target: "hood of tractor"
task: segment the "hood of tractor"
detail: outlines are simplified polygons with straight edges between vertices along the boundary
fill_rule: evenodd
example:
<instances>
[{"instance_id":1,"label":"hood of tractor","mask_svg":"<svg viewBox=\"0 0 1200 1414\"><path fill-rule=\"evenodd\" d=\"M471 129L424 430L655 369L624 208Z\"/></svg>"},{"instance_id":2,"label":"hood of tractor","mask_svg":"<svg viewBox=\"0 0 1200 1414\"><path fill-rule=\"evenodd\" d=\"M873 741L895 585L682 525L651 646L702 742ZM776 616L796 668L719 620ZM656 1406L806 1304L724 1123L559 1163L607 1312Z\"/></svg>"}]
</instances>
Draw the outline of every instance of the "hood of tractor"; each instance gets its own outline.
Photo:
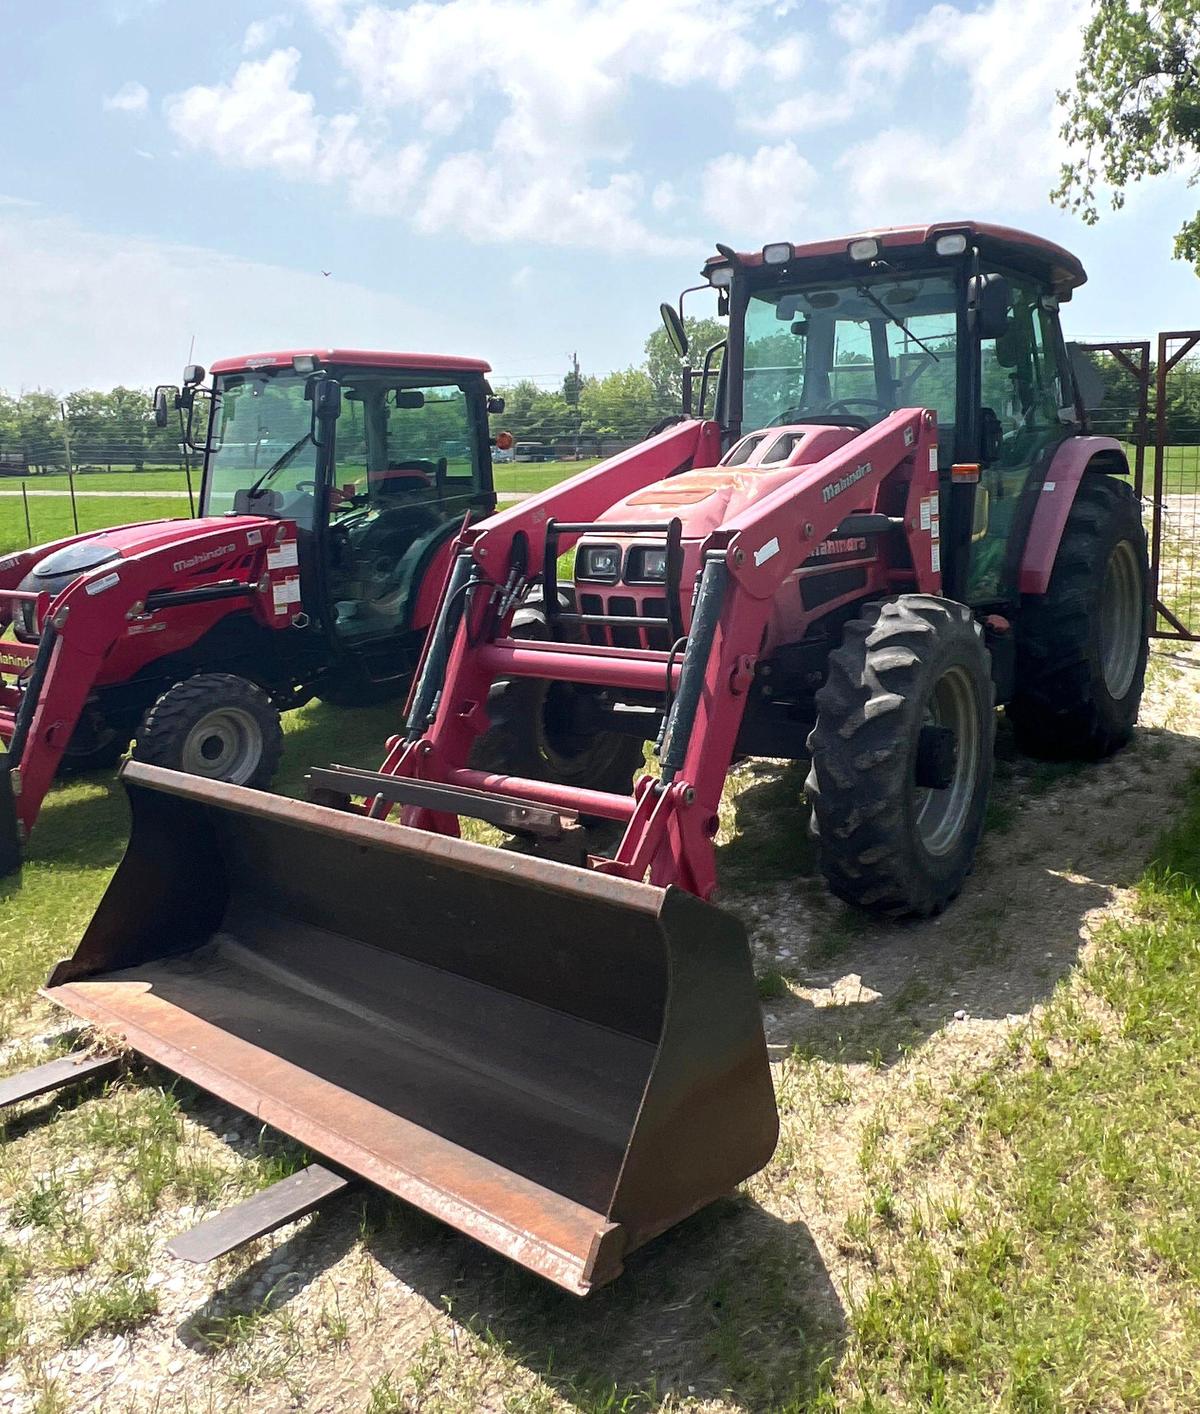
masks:
<instances>
[{"instance_id":1,"label":"hood of tractor","mask_svg":"<svg viewBox=\"0 0 1200 1414\"><path fill-rule=\"evenodd\" d=\"M40 579L61 579L64 574L74 577L98 566L108 560L124 558L176 542L183 546L191 539L220 527L228 527L237 549L246 546L245 531L251 528L261 528L276 523L259 517L221 517L156 521L109 528L69 540L31 549L25 556L33 561L26 577Z\"/></svg>"},{"instance_id":2,"label":"hood of tractor","mask_svg":"<svg viewBox=\"0 0 1200 1414\"><path fill-rule=\"evenodd\" d=\"M817 462L858 435L856 428L821 425L788 425L749 433L730 449L716 466L697 468L664 479L642 488L609 508L597 520L618 523L681 519L684 540L700 541L727 520L795 476L800 467Z\"/></svg>"},{"instance_id":3,"label":"hood of tractor","mask_svg":"<svg viewBox=\"0 0 1200 1414\"><path fill-rule=\"evenodd\" d=\"M111 528L30 549L8 559L18 564L24 575L16 587L25 592L60 594L78 577L115 561L170 546L177 546L180 554L167 567L164 588L176 583L185 584L195 574L212 572L231 556L238 556L272 540L279 522L251 516L223 517L156 521ZM228 540L218 547L219 552L208 551L200 562L188 554L189 541L208 535L216 528L228 531ZM19 638L34 635L32 603L22 603L13 621Z\"/></svg>"}]
</instances>

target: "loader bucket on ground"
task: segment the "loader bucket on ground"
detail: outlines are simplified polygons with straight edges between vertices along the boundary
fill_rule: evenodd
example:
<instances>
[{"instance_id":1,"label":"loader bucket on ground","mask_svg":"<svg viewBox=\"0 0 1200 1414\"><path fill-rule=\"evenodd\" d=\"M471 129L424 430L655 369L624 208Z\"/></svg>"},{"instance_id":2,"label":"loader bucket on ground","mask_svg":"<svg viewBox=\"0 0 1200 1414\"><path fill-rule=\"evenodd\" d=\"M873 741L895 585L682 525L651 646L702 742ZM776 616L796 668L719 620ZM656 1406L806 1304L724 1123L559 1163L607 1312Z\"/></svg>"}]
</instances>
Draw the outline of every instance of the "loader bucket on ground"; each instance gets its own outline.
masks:
<instances>
[{"instance_id":1,"label":"loader bucket on ground","mask_svg":"<svg viewBox=\"0 0 1200 1414\"><path fill-rule=\"evenodd\" d=\"M364 1177L580 1295L620 1273L624 1254L723 1193L768 1162L777 1135L776 1113L747 942L737 920L692 896L131 762L122 773L134 813L130 846L74 956L53 972L46 995L147 1056L288 1134L335 1165Z\"/></svg>"}]
</instances>

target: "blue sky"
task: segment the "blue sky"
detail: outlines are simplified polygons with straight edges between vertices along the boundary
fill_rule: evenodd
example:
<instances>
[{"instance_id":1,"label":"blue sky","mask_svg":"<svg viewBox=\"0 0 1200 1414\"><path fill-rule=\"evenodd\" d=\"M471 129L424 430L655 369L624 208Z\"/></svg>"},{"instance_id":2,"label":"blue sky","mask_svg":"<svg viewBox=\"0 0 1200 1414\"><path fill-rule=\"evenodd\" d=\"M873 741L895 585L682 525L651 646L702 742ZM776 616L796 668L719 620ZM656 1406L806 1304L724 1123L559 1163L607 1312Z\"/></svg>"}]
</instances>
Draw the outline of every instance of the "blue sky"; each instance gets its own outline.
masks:
<instances>
[{"instance_id":1,"label":"blue sky","mask_svg":"<svg viewBox=\"0 0 1200 1414\"><path fill-rule=\"evenodd\" d=\"M823 237L875 225L973 215L1036 229L1078 251L1092 278L1066 314L1074 335L1138 335L1200 324L1200 280L1170 258L1172 234L1200 199L1178 176L1150 182L1090 231L1048 202L1061 156L1053 94L1073 70L1086 0L994 0L962 5L895 0L307 0L196 7L173 0L10 1L5 8L5 82L0 91L0 294L7 337L0 346L0 386L67 388L176 379L194 335L198 361L254 349L333 344L472 353L488 358L503 377L559 378L573 349L587 372L636 363L660 302L691 282L715 239L745 245Z\"/></svg>"}]
</instances>

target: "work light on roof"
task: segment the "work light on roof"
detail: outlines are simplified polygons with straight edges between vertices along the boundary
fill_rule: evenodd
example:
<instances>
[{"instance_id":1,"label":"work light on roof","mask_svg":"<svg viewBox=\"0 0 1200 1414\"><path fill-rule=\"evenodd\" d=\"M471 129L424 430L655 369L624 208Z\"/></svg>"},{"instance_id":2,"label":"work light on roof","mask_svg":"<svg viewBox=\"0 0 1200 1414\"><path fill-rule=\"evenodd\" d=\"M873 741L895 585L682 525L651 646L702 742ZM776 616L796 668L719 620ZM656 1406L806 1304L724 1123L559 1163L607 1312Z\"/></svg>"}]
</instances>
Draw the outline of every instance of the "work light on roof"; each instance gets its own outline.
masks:
<instances>
[{"instance_id":1,"label":"work light on roof","mask_svg":"<svg viewBox=\"0 0 1200 1414\"><path fill-rule=\"evenodd\" d=\"M293 356L292 361L293 370L298 374L305 375L315 373L319 366L319 359L314 355L302 355L298 354Z\"/></svg>"},{"instance_id":2,"label":"work light on roof","mask_svg":"<svg viewBox=\"0 0 1200 1414\"><path fill-rule=\"evenodd\" d=\"M711 287L721 289L727 288L732 284L733 270L731 265L722 265L708 270L708 281Z\"/></svg>"},{"instance_id":3,"label":"work light on roof","mask_svg":"<svg viewBox=\"0 0 1200 1414\"><path fill-rule=\"evenodd\" d=\"M859 238L849 242L848 253L851 260L862 262L877 259L880 251L879 241L875 238Z\"/></svg>"},{"instance_id":4,"label":"work light on roof","mask_svg":"<svg viewBox=\"0 0 1200 1414\"><path fill-rule=\"evenodd\" d=\"M964 233L955 233L939 236L935 241L935 251L940 256L950 256L963 253L967 246L967 239Z\"/></svg>"},{"instance_id":5,"label":"work light on roof","mask_svg":"<svg viewBox=\"0 0 1200 1414\"><path fill-rule=\"evenodd\" d=\"M778 242L765 245L762 249L762 260L765 265L784 265L793 258L795 253L793 245L788 242Z\"/></svg>"}]
</instances>

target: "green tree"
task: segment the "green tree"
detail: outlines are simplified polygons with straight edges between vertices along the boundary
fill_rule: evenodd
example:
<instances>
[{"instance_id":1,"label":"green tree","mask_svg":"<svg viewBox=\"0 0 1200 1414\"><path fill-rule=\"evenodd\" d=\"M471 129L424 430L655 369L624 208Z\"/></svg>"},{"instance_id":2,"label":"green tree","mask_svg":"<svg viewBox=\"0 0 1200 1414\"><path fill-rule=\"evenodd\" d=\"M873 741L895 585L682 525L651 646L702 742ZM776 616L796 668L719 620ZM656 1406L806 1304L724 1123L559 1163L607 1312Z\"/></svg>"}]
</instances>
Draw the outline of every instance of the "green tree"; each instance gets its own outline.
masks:
<instances>
[{"instance_id":1,"label":"green tree","mask_svg":"<svg viewBox=\"0 0 1200 1414\"><path fill-rule=\"evenodd\" d=\"M658 416L670 415L681 411L683 382L681 363L667 336L665 328L660 325L647 339L645 345L645 369L655 389ZM697 370L702 366L705 353L712 346L724 340L726 333L725 324L714 318L685 318L684 323L689 341L689 361Z\"/></svg>"},{"instance_id":2,"label":"green tree","mask_svg":"<svg viewBox=\"0 0 1200 1414\"><path fill-rule=\"evenodd\" d=\"M583 432L597 437L639 438L659 419L658 402L653 381L645 369L630 369L612 372L602 379L589 379L584 383L580 397L580 410Z\"/></svg>"},{"instance_id":3,"label":"green tree","mask_svg":"<svg viewBox=\"0 0 1200 1414\"><path fill-rule=\"evenodd\" d=\"M34 390L22 393L18 402L17 432L31 468L45 469L63 467L65 462L59 399L52 391Z\"/></svg>"},{"instance_id":4,"label":"green tree","mask_svg":"<svg viewBox=\"0 0 1200 1414\"><path fill-rule=\"evenodd\" d=\"M1083 33L1083 57L1072 89L1058 95L1067 113L1061 132L1077 154L1062 167L1061 179L1051 196L1062 206L1079 214L1088 225L1098 221L1097 183L1110 187L1113 208L1123 206L1126 187L1142 178L1191 167L1194 181L1200 153L1200 9L1195 0L1097 0L1096 10ZM1200 216L1199 212L1175 235L1175 257L1189 261L1200 275Z\"/></svg>"}]
</instances>

